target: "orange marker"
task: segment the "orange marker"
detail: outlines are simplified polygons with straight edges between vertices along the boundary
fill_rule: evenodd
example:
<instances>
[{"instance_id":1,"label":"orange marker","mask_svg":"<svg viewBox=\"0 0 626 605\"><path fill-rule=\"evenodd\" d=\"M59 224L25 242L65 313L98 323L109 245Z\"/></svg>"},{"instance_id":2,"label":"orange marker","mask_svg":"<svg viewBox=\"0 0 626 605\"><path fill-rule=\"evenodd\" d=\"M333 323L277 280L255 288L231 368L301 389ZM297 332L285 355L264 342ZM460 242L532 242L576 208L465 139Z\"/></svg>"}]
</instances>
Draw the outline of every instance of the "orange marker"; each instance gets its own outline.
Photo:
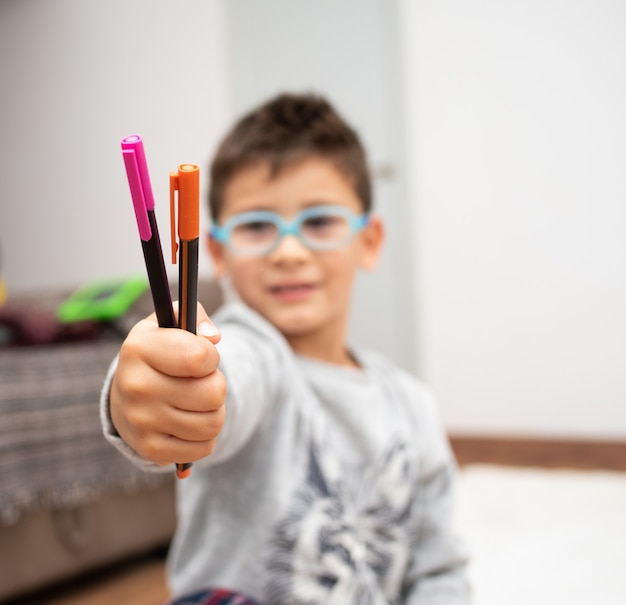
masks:
<instances>
[{"instance_id":1,"label":"orange marker","mask_svg":"<svg viewBox=\"0 0 626 605\"><path fill-rule=\"evenodd\" d=\"M178 172L170 172L170 208L172 251L172 263L176 264L177 251L179 254L179 327L196 334L197 312L199 225L199 166L192 164L181 164L178 168ZM190 475L192 463L180 463L176 465L178 478L184 478ZM178 191L178 222L176 218L176 191ZM176 243L176 231L178 231L179 244Z\"/></svg>"}]
</instances>

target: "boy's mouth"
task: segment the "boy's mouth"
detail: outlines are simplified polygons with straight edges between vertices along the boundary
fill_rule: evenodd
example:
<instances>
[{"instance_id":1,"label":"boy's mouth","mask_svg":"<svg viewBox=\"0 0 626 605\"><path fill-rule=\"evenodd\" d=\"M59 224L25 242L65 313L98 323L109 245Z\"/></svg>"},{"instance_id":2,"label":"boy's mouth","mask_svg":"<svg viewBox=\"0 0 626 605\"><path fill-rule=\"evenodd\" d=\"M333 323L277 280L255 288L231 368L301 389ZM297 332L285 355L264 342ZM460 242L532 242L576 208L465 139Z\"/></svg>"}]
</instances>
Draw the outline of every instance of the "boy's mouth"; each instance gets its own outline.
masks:
<instances>
[{"instance_id":1,"label":"boy's mouth","mask_svg":"<svg viewBox=\"0 0 626 605\"><path fill-rule=\"evenodd\" d=\"M272 286L270 288L270 293L281 300L292 301L301 300L308 297L314 290L314 285L306 283L301 283L297 284L284 284Z\"/></svg>"}]
</instances>

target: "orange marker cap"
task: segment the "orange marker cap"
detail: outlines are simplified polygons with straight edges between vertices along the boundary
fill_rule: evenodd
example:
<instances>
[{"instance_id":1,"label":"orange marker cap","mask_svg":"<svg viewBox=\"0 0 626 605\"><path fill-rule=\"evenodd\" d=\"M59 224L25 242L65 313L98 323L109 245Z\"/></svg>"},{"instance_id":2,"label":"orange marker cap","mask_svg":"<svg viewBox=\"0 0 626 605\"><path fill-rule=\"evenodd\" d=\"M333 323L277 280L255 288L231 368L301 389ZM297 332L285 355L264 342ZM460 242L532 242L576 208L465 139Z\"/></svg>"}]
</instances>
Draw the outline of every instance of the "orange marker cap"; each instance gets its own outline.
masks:
<instances>
[{"instance_id":1,"label":"orange marker cap","mask_svg":"<svg viewBox=\"0 0 626 605\"><path fill-rule=\"evenodd\" d=\"M172 262L176 264L176 254L178 247L176 240L176 225L180 240L189 241L199 238L199 192L200 188L199 181L199 167L194 164L181 164L178 168L178 172L170 172L170 211L172 246ZM176 221L176 213L175 194L178 190L178 221Z\"/></svg>"}]
</instances>

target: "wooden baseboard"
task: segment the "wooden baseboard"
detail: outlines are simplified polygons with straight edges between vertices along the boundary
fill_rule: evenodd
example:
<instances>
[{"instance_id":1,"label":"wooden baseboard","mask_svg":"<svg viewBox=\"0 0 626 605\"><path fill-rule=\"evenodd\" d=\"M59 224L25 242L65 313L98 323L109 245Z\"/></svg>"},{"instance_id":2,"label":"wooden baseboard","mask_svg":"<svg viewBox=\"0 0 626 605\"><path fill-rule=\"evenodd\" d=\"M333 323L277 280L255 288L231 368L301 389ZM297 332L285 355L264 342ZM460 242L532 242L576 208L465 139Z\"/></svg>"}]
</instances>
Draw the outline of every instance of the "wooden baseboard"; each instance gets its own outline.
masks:
<instances>
[{"instance_id":1,"label":"wooden baseboard","mask_svg":"<svg viewBox=\"0 0 626 605\"><path fill-rule=\"evenodd\" d=\"M479 463L512 466L531 466L549 468L590 469L600 469L618 471L626 471L626 442L609 441L540 439L535 438L449 435L450 442L460 467L472 463Z\"/></svg>"}]
</instances>

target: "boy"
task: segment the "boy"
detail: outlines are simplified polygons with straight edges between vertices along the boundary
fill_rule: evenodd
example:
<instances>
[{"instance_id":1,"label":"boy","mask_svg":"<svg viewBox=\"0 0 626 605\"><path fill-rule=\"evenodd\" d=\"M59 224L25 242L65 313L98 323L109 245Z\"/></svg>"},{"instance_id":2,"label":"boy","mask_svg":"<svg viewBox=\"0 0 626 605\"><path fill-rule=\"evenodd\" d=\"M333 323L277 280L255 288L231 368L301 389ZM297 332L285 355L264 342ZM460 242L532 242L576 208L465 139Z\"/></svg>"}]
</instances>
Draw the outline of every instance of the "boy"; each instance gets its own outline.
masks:
<instances>
[{"instance_id":1,"label":"boy","mask_svg":"<svg viewBox=\"0 0 626 605\"><path fill-rule=\"evenodd\" d=\"M218 587L249 595L267 605L466 604L465 558L450 528L454 464L428 389L381 357L346 345L346 336L352 283L357 270L375 268L384 234L380 219L371 213L371 190L365 154L358 137L325 99L310 95L280 95L241 119L220 145L212 165L209 201L214 226L208 244L217 277L227 278L238 299L226 304L210 321L200 307L197 336L178 330L159 329L153 317L138 323L129 334L104 388L103 407L104 434L130 457L146 467L196 460L191 476L178 484L179 524L169 557L169 579L176 599L204 587Z\"/></svg>"}]
</instances>

